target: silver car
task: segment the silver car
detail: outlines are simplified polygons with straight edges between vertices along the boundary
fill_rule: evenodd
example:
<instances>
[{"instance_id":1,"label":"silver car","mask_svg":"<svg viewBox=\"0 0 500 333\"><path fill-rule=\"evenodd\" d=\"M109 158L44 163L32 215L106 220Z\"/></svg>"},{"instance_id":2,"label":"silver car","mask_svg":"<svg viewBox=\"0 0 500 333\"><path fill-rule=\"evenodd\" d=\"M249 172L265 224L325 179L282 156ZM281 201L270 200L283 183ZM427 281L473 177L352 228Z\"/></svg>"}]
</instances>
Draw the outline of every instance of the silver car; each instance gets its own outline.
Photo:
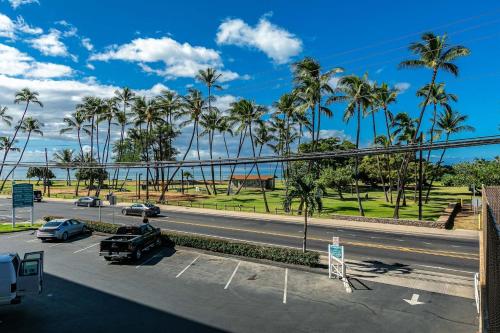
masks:
<instances>
[{"instance_id":1,"label":"silver car","mask_svg":"<svg viewBox=\"0 0 500 333\"><path fill-rule=\"evenodd\" d=\"M37 232L37 237L43 241L49 239L54 239L66 241L69 237L80 234L84 233L89 232L89 230L84 223L73 219L54 219L44 224Z\"/></svg>"}]
</instances>

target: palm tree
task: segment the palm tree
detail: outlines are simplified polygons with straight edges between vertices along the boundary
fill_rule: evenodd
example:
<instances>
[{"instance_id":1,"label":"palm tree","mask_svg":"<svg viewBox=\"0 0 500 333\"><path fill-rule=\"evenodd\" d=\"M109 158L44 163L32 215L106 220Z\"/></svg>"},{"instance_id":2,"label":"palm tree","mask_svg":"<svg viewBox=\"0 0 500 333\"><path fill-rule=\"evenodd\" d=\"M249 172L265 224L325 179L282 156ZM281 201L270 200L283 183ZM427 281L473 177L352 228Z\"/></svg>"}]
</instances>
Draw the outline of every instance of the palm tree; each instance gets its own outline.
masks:
<instances>
[{"instance_id":1,"label":"palm tree","mask_svg":"<svg viewBox=\"0 0 500 333\"><path fill-rule=\"evenodd\" d=\"M86 128L84 126L86 120L85 115L81 112L76 111L69 117L64 117L63 121L66 126L60 130L60 134L64 134L64 133L76 131L78 141L80 149L80 153L83 157L84 152L81 140L81 132L83 131L85 134L90 135L89 130Z\"/></svg>"},{"instance_id":2,"label":"palm tree","mask_svg":"<svg viewBox=\"0 0 500 333\"><path fill-rule=\"evenodd\" d=\"M145 124L146 126L145 133L145 137L143 149L145 156L147 164L146 173L146 200L149 200L149 181L150 169L149 164L151 160L150 152L151 148L151 144L150 140L152 136L152 133L154 125L160 123L164 122L162 112L157 103L157 99L146 99L145 97L137 98L134 107L137 114L137 119L135 123L138 126Z\"/></svg>"},{"instance_id":3,"label":"palm tree","mask_svg":"<svg viewBox=\"0 0 500 333\"><path fill-rule=\"evenodd\" d=\"M90 138L90 156L94 159L94 135L96 127L96 119L100 113L100 109L102 106L102 102L100 98L89 96L87 96L82 99L82 103L81 103L76 106L76 113L79 113L85 120L90 122L90 124L85 126L86 132Z\"/></svg>"},{"instance_id":4,"label":"palm tree","mask_svg":"<svg viewBox=\"0 0 500 333\"><path fill-rule=\"evenodd\" d=\"M213 145L214 135L216 131L220 128L220 124L223 119L218 110L214 109L210 109L207 113L203 113L200 118L199 124L205 129L201 132L201 136L208 135L209 149L210 159L213 160ZM214 166L211 162L211 169L212 187L214 195L217 195L217 192L215 182Z\"/></svg>"},{"instance_id":5,"label":"palm tree","mask_svg":"<svg viewBox=\"0 0 500 333\"><path fill-rule=\"evenodd\" d=\"M363 112L367 108L370 103L370 87L365 74L363 78L353 75L341 77L338 83L338 90L344 94L330 97L328 103L335 102L341 102L346 101L347 103L343 118L345 122L347 122L356 115L357 120L356 143L356 149L359 148L361 125L361 116ZM359 211L361 216L364 216L364 212L359 191L359 157L356 155L355 162L355 186L357 197Z\"/></svg>"},{"instance_id":6,"label":"palm tree","mask_svg":"<svg viewBox=\"0 0 500 333\"><path fill-rule=\"evenodd\" d=\"M433 84L432 86L428 84L423 87L417 91L416 96L425 98L429 95L429 103L433 105L433 115L431 120L432 124L429 133L430 139L430 144L432 144L434 139L434 131L438 115L437 108L438 105L450 111L451 107L448 101L452 101L454 102L458 101L458 97L456 95L445 92L445 84L443 83ZM431 150L428 150L427 162L430 163Z\"/></svg>"},{"instance_id":7,"label":"palm tree","mask_svg":"<svg viewBox=\"0 0 500 333\"><path fill-rule=\"evenodd\" d=\"M195 78L206 85L208 90L208 110L211 111L211 102L212 98L211 91L212 87L221 90L222 86L218 85L217 82L222 76L222 74L217 72L217 70L209 67L205 70L199 70L199 71Z\"/></svg>"},{"instance_id":8,"label":"palm tree","mask_svg":"<svg viewBox=\"0 0 500 333\"><path fill-rule=\"evenodd\" d=\"M69 165L74 162L73 150L68 148L54 152L53 157L56 162L61 166L65 168L67 173L67 178L66 180L67 186L71 186L71 182L70 169Z\"/></svg>"},{"instance_id":9,"label":"palm tree","mask_svg":"<svg viewBox=\"0 0 500 333\"><path fill-rule=\"evenodd\" d=\"M470 54L470 50L462 45L450 46L447 43L447 35L437 36L430 32L422 34L422 41L413 43L409 47L410 51L417 55L419 59L405 60L399 64L399 68L429 68L432 72L430 86L434 86L439 70L443 70L457 76L459 72L458 66L452 62L460 57L466 56ZM393 218L399 218L399 210L401 198L401 190L405 185L406 174L410 155L406 154L399 172L400 176L398 183L398 193ZM429 89L428 93L422 104L419 116L417 119L416 130L411 141L413 143L419 135L420 129L426 108L429 102L431 90Z\"/></svg>"},{"instance_id":10,"label":"palm tree","mask_svg":"<svg viewBox=\"0 0 500 333\"><path fill-rule=\"evenodd\" d=\"M7 112L8 112L8 108L5 106L1 107L0 105L0 121L8 126L11 126L12 116L8 115Z\"/></svg>"},{"instance_id":11,"label":"palm tree","mask_svg":"<svg viewBox=\"0 0 500 333\"><path fill-rule=\"evenodd\" d=\"M379 88L376 82L372 83L374 84L369 84L369 91L370 96L369 101L369 109L368 106L365 110L365 115L370 114L372 119L373 137L373 144L376 145L377 135L377 131L375 114L382 109L382 105L379 102ZM383 177L382 170L380 163L380 159L379 155L376 155L377 167L378 174L382 187L385 197L386 202L389 202L389 197L386 188L385 178Z\"/></svg>"},{"instance_id":12,"label":"palm tree","mask_svg":"<svg viewBox=\"0 0 500 333\"><path fill-rule=\"evenodd\" d=\"M321 66L317 61L309 57L307 57L302 60L297 62L293 65L294 69L294 80L296 84L296 91L298 92L298 96L302 99L302 109L311 109L311 136L313 144L313 150L314 152L315 143L319 138L321 126L321 115L323 114L330 118L333 115L330 109L322 105L322 94L333 94L334 90L330 85L330 81L333 75L343 72L343 69L339 67L332 69L324 73L321 73ZM316 111L318 119L316 127Z\"/></svg>"},{"instance_id":13,"label":"palm tree","mask_svg":"<svg viewBox=\"0 0 500 333\"><path fill-rule=\"evenodd\" d=\"M4 189L5 184L9 177L14 171L18 166L22 159L26 148L30 140L31 134L38 134L43 136L41 129L44 125L37 120L31 117L25 117L23 121L16 126L16 131L20 129L24 133L26 133L27 137L19 158L14 167L10 171L4 179L0 187L0 191Z\"/></svg>"},{"instance_id":14,"label":"palm tree","mask_svg":"<svg viewBox=\"0 0 500 333\"><path fill-rule=\"evenodd\" d=\"M180 126L183 127L192 124L193 127L190 140L187 148L182 158L182 162L185 160L192 147L193 141L196 135L196 142L198 159L200 159L198 136L199 136L199 121L203 111L206 109L205 102L200 91L194 88L190 88L187 95L182 97L183 102L182 107L176 117L178 118L187 117L185 121L181 122ZM165 193L168 186L172 181L182 165L178 165L163 188L159 201L163 201L165 197ZM208 195L210 191L206 182L202 165L201 167L201 172Z\"/></svg>"},{"instance_id":15,"label":"palm tree","mask_svg":"<svg viewBox=\"0 0 500 333\"><path fill-rule=\"evenodd\" d=\"M476 130L471 126L463 124L468 120L468 115L461 115L458 111L454 111L451 109L444 109L444 112L441 113L437 122L438 131L445 134L445 142L448 143L450 136L454 134L460 133L466 131L472 131ZM425 199L425 203L429 202L428 201L433 182L434 182L437 172L433 172L432 175L431 181L427 190ZM442 152L439 160L436 165L436 171L440 167L444 157L446 151L446 147Z\"/></svg>"},{"instance_id":16,"label":"palm tree","mask_svg":"<svg viewBox=\"0 0 500 333\"><path fill-rule=\"evenodd\" d=\"M316 210L321 211L323 206L322 201L323 189L320 184L307 169L308 168L304 165L292 171L290 177L290 189L284 200L284 206L287 211L291 209L292 201L299 198L302 203L303 201L304 213L303 247L303 251L305 254L307 247L308 217L313 215Z\"/></svg>"},{"instance_id":17,"label":"palm tree","mask_svg":"<svg viewBox=\"0 0 500 333\"><path fill-rule=\"evenodd\" d=\"M23 124L24 119L30 104L36 104L43 108L43 103L38 99L39 93L34 91L32 91L28 88L24 88L15 93L15 98L14 103L16 104L25 103L25 108L19 121L19 124ZM4 154L0 168L0 176L1 176L5 163L8 154L11 149L5 149ZM15 130L9 145L11 148L16 139L20 126L15 126ZM11 119L6 118L8 122Z\"/></svg>"}]
</instances>

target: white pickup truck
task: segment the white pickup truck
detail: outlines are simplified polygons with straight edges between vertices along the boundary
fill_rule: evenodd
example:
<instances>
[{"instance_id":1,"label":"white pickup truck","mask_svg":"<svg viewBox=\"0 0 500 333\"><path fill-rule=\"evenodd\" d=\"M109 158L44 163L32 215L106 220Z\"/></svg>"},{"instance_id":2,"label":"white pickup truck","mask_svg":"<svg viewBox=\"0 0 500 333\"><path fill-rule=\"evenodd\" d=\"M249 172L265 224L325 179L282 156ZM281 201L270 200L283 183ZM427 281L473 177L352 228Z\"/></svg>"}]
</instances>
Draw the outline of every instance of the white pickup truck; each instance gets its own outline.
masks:
<instances>
[{"instance_id":1,"label":"white pickup truck","mask_svg":"<svg viewBox=\"0 0 500 333\"><path fill-rule=\"evenodd\" d=\"M19 304L23 296L30 294L38 294L42 292L43 282L43 261L44 251L25 253L24 257L22 261L17 253L0 253L0 305Z\"/></svg>"}]
</instances>

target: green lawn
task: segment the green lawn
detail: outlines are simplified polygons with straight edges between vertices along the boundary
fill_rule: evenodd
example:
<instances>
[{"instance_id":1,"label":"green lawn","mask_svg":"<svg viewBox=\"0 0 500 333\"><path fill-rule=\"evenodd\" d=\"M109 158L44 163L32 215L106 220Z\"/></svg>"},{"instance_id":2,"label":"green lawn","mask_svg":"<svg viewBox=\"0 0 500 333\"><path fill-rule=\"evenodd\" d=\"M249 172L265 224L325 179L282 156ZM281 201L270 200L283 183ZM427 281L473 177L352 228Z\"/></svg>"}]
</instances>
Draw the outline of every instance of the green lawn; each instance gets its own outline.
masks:
<instances>
[{"instance_id":1,"label":"green lawn","mask_svg":"<svg viewBox=\"0 0 500 333\"><path fill-rule=\"evenodd\" d=\"M265 212L264 204L261 192L257 189L244 189L237 195L226 196L225 191L225 184L218 187L220 193L216 196L209 196L200 192L196 193L191 186L183 196L179 190L179 185L171 186L168 196L168 203L218 209L237 210L248 211ZM430 204L424 205L423 214L424 219L429 220L437 219L449 202L456 202L462 199L470 202L470 193L466 187L445 187L437 184L431 192ZM341 200L335 191L331 190L323 198L324 208L321 215L326 217L330 214L359 215L356 197L349 191L343 195L345 199ZM383 191L362 187L361 189L365 214L369 217L392 217L394 205L385 201ZM271 213L283 214L282 205L284 194L284 189L281 181L277 181L276 190L266 192ZM416 219L418 215L418 206L413 199L413 189L409 187L407 191L407 206L401 208L400 218ZM74 186L68 188L64 181L57 180L51 188L51 197L70 199L74 198ZM135 195L135 182L127 182L124 192L115 192L120 202L138 201ZM159 198L159 193L150 188L151 202ZM10 195L10 183L7 183L2 193ZM87 190L82 186L80 190L80 196L87 195ZM141 200L145 200L145 191L141 190ZM100 196L103 197L108 191L103 189ZM297 209L299 203L294 203L293 210ZM197 184L199 188L204 190L204 185ZM38 185L34 187L43 190L42 186Z\"/></svg>"},{"instance_id":2,"label":"green lawn","mask_svg":"<svg viewBox=\"0 0 500 333\"><path fill-rule=\"evenodd\" d=\"M0 225L0 234L3 233L17 232L20 231L34 230L38 229L41 225L42 224L36 224L33 226L28 225L30 224L17 224L15 228L12 228L12 225L9 223L3 223L1 224Z\"/></svg>"}]
</instances>

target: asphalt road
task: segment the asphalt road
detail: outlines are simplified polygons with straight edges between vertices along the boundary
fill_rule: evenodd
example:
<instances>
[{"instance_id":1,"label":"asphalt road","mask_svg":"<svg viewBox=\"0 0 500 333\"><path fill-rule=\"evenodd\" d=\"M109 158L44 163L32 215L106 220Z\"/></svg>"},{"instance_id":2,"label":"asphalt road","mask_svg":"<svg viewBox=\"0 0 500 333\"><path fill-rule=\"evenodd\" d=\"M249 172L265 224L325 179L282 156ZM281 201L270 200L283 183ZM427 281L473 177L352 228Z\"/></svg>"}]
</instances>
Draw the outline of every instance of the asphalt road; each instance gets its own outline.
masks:
<instances>
[{"instance_id":1,"label":"asphalt road","mask_svg":"<svg viewBox=\"0 0 500 333\"><path fill-rule=\"evenodd\" d=\"M333 235L341 237L341 243L345 245L346 256L347 260L375 261L388 265L400 265L442 271L453 272L457 274L469 275L478 270L478 239L463 239L450 237L380 232L363 229L330 227L310 225L308 231L308 248L324 252ZM254 219L207 215L171 211L167 211L158 217L149 219L151 224L168 230L193 233L277 245L301 248L303 228L302 224L279 221L265 221ZM99 208L76 207L70 203L64 202L44 202L35 204L35 218L51 215L94 220L99 220ZM113 214L112 207L102 207L101 212L102 221L130 224L141 223L141 217L123 216L120 207L116 207ZM0 199L0 215L5 217L10 214L10 200ZM29 213L25 211L17 214L27 217Z\"/></svg>"},{"instance_id":2,"label":"asphalt road","mask_svg":"<svg viewBox=\"0 0 500 333\"><path fill-rule=\"evenodd\" d=\"M0 307L0 332L77 332L292 332L471 332L477 329L474 300L367 281L356 281L353 293L346 293L341 281L328 279L326 272L318 274L285 266L266 265L187 249L158 249L144 257L141 262L124 264L109 264L98 256L98 243L105 236L95 235L72 239L67 242L39 242L30 231L14 234L0 235L0 252L17 252L22 256L25 252L43 250L45 254L45 273L44 292L40 295L27 297L20 305Z\"/></svg>"}]
</instances>

